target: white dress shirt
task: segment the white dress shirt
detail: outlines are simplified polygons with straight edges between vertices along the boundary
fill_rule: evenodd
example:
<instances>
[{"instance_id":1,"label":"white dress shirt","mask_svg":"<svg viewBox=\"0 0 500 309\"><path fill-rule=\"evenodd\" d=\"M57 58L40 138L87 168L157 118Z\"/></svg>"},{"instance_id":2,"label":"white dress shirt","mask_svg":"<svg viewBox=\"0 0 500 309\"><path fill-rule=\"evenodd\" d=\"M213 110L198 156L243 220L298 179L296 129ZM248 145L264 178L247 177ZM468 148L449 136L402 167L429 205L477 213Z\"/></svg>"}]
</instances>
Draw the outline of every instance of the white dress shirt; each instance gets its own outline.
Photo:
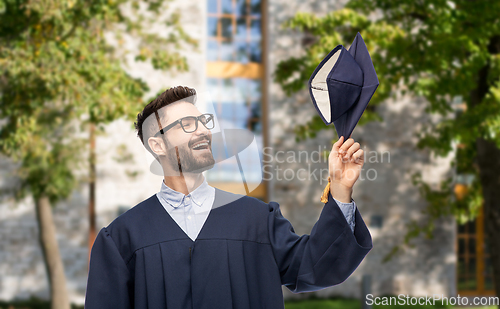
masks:
<instances>
[{"instance_id":1,"label":"white dress shirt","mask_svg":"<svg viewBox=\"0 0 500 309\"><path fill-rule=\"evenodd\" d=\"M204 179L203 183L187 195L174 190L165 185L163 181L160 192L157 193L157 197L165 209L184 232L194 241L200 232L210 212L215 199L215 189L211 187Z\"/></svg>"},{"instance_id":2,"label":"white dress shirt","mask_svg":"<svg viewBox=\"0 0 500 309\"><path fill-rule=\"evenodd\" d=\"M161 190L156 195L158 199L168 213L185 233L194 241L200 232L211 210L215 199L215 188L209 186L205 179L201 185L187 195L174 190L165 185L162 180ZM350 203L343 203L334 199L338 205L351 228L354 233L355 225L355 213L356 205L354 201Z\"/></svg>"}]
</instances>

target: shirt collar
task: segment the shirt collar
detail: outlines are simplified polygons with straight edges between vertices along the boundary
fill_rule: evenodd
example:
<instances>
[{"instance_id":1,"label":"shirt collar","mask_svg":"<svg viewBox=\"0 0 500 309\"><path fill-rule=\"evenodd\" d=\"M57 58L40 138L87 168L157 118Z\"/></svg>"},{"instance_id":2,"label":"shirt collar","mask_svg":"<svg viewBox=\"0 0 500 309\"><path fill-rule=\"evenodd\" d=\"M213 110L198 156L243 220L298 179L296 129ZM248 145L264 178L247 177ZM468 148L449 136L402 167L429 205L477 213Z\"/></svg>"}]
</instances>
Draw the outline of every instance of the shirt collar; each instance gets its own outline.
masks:
<instances>
[{"instance_id":1,"label":"shirt collar","mask_svg":"<svg viewBox=\"0 0 500 309\"><path fill-rule=\"evenodd\" d=\"M186 197L188 196L193 200L194 204L201 207L203 203L211 193L211 188L207 182L205 178L201 185L200 185L194 190L187 195L184 195L183 193L176 191L166 185L162 179L162 183L160 193L161 197L170 205L175 208L180 207Z\"/></svg>"}]
</instances>

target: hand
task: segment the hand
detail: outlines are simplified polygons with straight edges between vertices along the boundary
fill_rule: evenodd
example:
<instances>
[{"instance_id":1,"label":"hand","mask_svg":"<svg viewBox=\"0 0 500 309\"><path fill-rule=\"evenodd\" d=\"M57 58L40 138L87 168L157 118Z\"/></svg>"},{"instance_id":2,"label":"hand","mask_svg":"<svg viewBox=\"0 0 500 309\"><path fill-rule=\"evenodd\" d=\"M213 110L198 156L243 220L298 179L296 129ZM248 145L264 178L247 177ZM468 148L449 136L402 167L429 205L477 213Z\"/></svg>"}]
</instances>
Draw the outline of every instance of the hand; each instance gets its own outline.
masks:
<instances>
[{"instance_id":1,"label":"hand","mask_svg":"<svg viewBox=\"0 0 500 309\"><path fill-rule=\"evenodd\" d=\"M330 187L330 192L334 198L341 202L347 203L351 202L352 187L359 177L364 161L364 153L362 149L360 149L360 144L356 142L351 138L344 142L344 137L342 136L337 142L333 144L332 150L329 156L329 173L331 182Z\"/></svg>"}]
</instances>

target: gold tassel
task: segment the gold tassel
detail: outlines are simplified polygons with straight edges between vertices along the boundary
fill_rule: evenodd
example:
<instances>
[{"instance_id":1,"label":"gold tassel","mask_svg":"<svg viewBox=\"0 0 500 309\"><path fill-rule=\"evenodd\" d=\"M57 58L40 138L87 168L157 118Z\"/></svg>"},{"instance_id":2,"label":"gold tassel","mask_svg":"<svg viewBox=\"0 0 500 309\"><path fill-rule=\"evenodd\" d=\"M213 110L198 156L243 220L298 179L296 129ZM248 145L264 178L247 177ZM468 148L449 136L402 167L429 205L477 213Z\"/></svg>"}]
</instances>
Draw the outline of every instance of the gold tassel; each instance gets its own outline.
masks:
<instances>
[{"instance_id":1,"label":"gold tassel","mask_svg":"<svg viewBox=\"0 0 500 309\"><path fill-rule=\"evenodd\" d=\"M330 190L331 180L329 176L328 179L328 183L324 190L322 195L321 198L321 202L323 203L327 203L328 201L328 195Z\"/></svg>"}]
</instances>

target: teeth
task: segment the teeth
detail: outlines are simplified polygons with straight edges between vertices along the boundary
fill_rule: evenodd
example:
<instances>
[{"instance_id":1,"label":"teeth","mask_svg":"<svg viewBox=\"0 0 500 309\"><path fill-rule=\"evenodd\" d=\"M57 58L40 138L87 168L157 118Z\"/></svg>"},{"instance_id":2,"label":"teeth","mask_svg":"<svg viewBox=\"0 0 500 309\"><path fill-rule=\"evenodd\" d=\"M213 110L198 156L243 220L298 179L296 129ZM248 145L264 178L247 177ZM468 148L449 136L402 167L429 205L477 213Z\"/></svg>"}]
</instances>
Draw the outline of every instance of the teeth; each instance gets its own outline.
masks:
<instances>
[{"instance_id":1,"label":"teeth","mask_svg":"<svg viewBox=\"0 0 500 309\"><path fill-rule=\"evenodd\" d=\"M200 148L198 147L208 146L208 142L200 142L202 143L198 143L193 146L193 149Z\"/></svg>"}]
</instances>

